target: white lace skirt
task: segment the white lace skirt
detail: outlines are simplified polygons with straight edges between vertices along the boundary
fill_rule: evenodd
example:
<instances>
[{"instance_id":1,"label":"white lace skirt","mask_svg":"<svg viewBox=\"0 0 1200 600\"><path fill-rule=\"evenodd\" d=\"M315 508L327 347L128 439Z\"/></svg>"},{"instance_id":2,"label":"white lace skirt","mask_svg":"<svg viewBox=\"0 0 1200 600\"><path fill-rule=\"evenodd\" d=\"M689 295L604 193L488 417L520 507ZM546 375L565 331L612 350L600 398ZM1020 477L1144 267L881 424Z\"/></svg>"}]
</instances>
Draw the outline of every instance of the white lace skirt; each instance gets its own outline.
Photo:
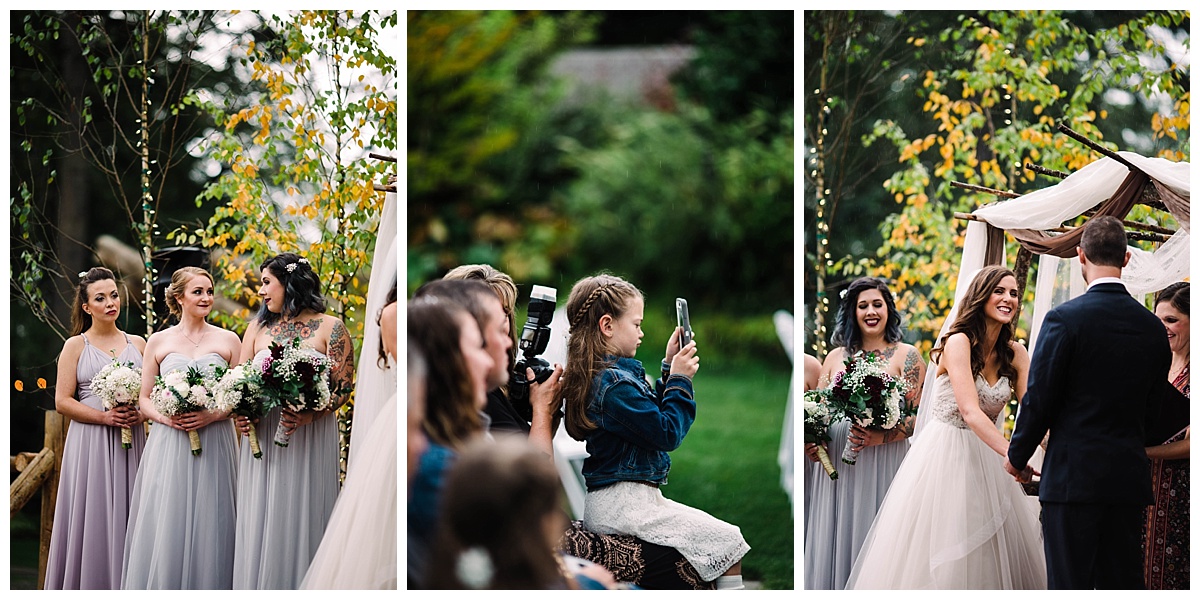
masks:
<instances>
[{"instance_id":1,"label":"white lace skirt","mask_svg":"<svg viewBox=\"0 0 1200 600\"><path fill-rule=\"evenodd\" d=\"M586 528L597 533L612 535L621 534L632 535L644 541L677 549L696 569L704 581L712 581L738 562L750 549L740 532L740 528L720 520L702 511L665 498L657 487L634 482L620 482L586 494L583 524Z\"/></svg>"}]
</instances>

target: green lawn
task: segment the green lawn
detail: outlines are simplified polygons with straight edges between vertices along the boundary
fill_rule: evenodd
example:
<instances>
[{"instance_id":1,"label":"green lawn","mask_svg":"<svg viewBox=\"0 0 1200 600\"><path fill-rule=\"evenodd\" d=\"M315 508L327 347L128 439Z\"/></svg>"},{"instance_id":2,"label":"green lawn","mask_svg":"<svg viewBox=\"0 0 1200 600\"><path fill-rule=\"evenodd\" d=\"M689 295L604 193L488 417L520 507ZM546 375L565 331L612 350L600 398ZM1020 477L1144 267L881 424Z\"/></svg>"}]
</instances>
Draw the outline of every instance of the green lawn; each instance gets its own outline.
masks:
<instances>
[{"instance_id":1,"label":"green lawn","mask_svg":"<svg viewBox=\"0 0 1200 600\"><path fill-rule=\"evenodd\" d=\"M665 496L682 503L698 508L739 527L752 549L743 561L743 577L747 580L761 581L764 589L794 589L794 522L788 498L780 484L780 470L777 459L790 379L789 372L749 366L735 371L717 372L711 367L701 369L696 378L697 419L680 448L673 453L669 484L662 488Z\"/></svg>"}]
</instances>

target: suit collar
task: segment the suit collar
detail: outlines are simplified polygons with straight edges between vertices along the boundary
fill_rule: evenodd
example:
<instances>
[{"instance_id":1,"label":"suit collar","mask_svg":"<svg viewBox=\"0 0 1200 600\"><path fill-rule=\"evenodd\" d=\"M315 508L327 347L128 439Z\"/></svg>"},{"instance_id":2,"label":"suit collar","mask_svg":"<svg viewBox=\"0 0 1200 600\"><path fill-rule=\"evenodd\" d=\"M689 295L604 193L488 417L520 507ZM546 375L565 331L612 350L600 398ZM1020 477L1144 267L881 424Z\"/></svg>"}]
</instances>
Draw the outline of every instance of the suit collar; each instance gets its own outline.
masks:
<instances>
[{"instance_id":1,"label":"suit collar","mask_svg":"<svg viewBox=\"0 0 1200 600\"><path fill-rule=\"evenodd\" d=\"M1087 292L1097 291L1100 292L1115 292L1128 293L1126 286L1120 279L1114 278L1104 278L1095 281L1089 285Z\"/></svg>"}]
</instances>

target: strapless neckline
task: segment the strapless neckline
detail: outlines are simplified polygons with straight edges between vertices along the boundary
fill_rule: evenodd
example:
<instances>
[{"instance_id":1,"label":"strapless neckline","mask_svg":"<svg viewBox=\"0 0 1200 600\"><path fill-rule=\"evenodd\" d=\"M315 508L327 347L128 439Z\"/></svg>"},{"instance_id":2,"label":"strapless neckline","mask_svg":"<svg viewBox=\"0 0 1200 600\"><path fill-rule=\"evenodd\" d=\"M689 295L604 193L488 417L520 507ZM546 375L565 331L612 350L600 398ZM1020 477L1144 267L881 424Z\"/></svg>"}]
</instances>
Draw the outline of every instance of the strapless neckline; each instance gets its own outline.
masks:
<instances>
[{"instance_id":1,"label":"strapless neckline","mask_svg":"<svg viewBox=\"0 0 1200 600\"><path fill-rule=\"evenodd\" d=\"M171 352L164 356L163 360L165 363L166 358L173 356L181 356L185 358L190 362L194 362L199 361L202 357L211 356L216 356L223 361L225 361L224 357L219 352L209 352L201 354L193 358L186 355L180 352Z\"/></svg>"}]
</instances>

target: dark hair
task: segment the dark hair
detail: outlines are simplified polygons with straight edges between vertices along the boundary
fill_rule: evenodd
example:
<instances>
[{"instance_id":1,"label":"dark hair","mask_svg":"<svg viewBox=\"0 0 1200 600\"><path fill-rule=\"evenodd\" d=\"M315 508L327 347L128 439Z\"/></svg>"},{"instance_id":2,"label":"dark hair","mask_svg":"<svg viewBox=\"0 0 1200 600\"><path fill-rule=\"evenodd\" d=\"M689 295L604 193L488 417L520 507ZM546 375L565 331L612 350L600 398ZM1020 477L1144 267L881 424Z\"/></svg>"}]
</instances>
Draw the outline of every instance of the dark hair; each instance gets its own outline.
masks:
<instances>
[{"instance_id":1,"label":"dark hair","mask_svg":"<svg viewBox=\"0 0 1200 600\"><path fill-rule=\"evenodd\" d=\"M104 267L93 267L83 273L76 287L75 301L72 307L71 320L71 336L78 335L91 327L92 323L92 316L83 310L83 305L88 303L88 287L94 283L105 280L115 280L114 272Z\"/></svg>"},{"instance_id":2,"label":"dark hair","mask_svg":"<svg viewBox=\"0 0 1200 600\"><path fill-rule=\"evenodd\" d=\"M1163 302L1168 302L1179 312L1190 317L1190 283L1185 281L1173 283L1156 293L1154 300L1154 307Z\"/></svg>"},{"instance_id":3,"label":"dark hair","mask_svg":"<svg viewBox=\"0 0 1200 600\"><path fill-rule=\"evenodd\" d=\"M831 341L833 346L845 348L847 356L862 347L862 336L856 316L858 297L863 291L874 289L881 292L887 309L888 316L884 331L884 340L889 344L899 342L902 338L902 317L896 307L894 298L884 279L876 277L865 277L854 280L843 294L836 317L834 330Z\"/></svg>"},{"instance_id":4,"label":"dark hair","mask_svg":"<svg viewBox=\"0 0 1200 600\"><path fill-rule=\"evenodd\" d=\"M972 375L978 375L984 368L986 350L981 344L986 334L987 322L985 307L993 291L1004 277L1016 277L1013 271L1004 267L992 265L982 268L974 277L958 306L958 315L947 332L930 352L930 358L935 363L939 361L946 341L953 334L964 333L969 340ZM1009 343L1014 337L1015 323L1011 321L1002 325L994 347L999 366L999 375L1008 377L1010 381L1015 381L1018 373L1012 363L1015 353Z\"/></svg>"},{"instance_id":5,"label":"dark hair","mask_svg":"<svg viewBox=\"0 0 1200 600\"><path fill-rule=\"evenodd\" d=\"M1119 219L1110 215L1104 215L1092 219L1085 223L1080 245L1088 261L1100 266L1120 267L1124 266L1128 243L1123 224Z\"/></svg>"},{"instance_id":6,"label":"dark hair","mask_svg":"<svg viewBox=\"0 0 1200 600\"><path fill-rule=\"evenodd\" d=\"M382 326L381 320L384 311L388 306L397 302L397 282L394 281L385 299L385 303L376 316L376 324ZM389 369L392 367L388 364L388 360L383 342L383 336L384 334L381 328L380 335L380 340L378 352L377 365L382 369Z\"/></svg>"},{"instance_id":7,"label":"dark hair","mask_svg":"<svg viewBox=\"0 0 1200 600\"><path fill-rule=\"evenodd\" d=\"M490 322L490 316L486 308L486 302L492 299L499 300L489 287L481 281L475 280L447 280L443 279L431 281L421 286L413 296L417 298L431 296L445 299L457 303L467 310L475 319L486 342L486 327Z\"/></svg>"},{"instance_id":8,"label":"dark hair","mask_svg":"<svg viewBox=\"0 0 1200 600\"><path fill-rule=\"evenodd\" d=\"M406 318L409 336L427 360L425 417L423 428L433 442L454 449L461 449L472 436L482 430L483 426L475 405L475 393L467 364L461 350L460 340L462 332L460 320L471 315L458 303L436 297L419 297L408 302Z\"/></svg>"},{"instance_id":9,"label":"dark hair","mask_svg":"<svg viewBox=\"0 0 1200 600\"><path fill-rule=\"evenodd\" d=\"M178 298L186 292L184 288L191 279L197 276L205 276L211 283L215 285L213 277L209 272L201 268L192 266L186 266L178 269L172 274L171 281L164 294L169 313L179 319L182 315L182 308Z\"/></svg>"},{"instance_id":10,"label":"dark hair","mask_svg":"<svg viewBox=\"0 0 1200 600\"><path fill-rule=\"evenodd\" d=\"M431 589L562 589L567 587L563 574L559 571L553 548L545 538L544 519L556 511L561 511L560 484L553 463L523 440L510 438L493 441L477 440L465 449L447 475L428 582ZM490 576L475 582L463 582L458 573L459 562L466 551L481 551L491 563Z\"/></svg>"},{"instance_id":11,"label":"dark hair","mask_svg":"<svg viewBox=\"0 0 1200 600\"><path fill-rule=\"evenodd\" d=\"M264 261L260 267L260 271L269 271L281 283L284 290L283 304L281 313L275 313L269 310L265 302L261 305L257 319L261 325L270 325L283 318L292 318L307 309L317 313L324 313L327 307L325 299L321 294L321 281L307 260L294 253L284 252Z\"/></svg>"}]
</instances>

